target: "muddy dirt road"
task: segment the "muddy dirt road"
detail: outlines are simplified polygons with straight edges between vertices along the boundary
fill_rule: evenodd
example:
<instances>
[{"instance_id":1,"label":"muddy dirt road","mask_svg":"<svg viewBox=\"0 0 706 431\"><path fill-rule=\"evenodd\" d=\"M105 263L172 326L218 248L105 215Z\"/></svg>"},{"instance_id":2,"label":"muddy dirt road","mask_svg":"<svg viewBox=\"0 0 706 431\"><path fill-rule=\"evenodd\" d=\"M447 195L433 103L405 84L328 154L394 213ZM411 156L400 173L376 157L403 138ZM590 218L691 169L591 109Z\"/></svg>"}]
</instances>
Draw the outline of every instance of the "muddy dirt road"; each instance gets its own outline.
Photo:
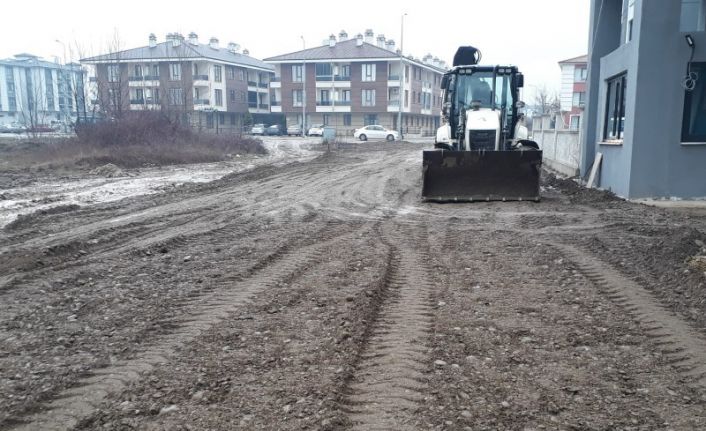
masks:
<instances>
[{"instance_id":1,"label":"muddy dirt road","mask_svg":"<svg viewBox=\"0 0 706 431\"><path fill-rule=\"evenodd\" d=\"M160 193L26 217L0 231L0 430L145 430L298 429L599 430L706 429L706 275L692 257L706 254L706 215L697 211L684 214L627 203L550 178L544 181L542 203L487 203L444 205L419 202L421 144L364 143L287 166L265 165L209 183L185 185Z\"/></svg>"}]
</instances>

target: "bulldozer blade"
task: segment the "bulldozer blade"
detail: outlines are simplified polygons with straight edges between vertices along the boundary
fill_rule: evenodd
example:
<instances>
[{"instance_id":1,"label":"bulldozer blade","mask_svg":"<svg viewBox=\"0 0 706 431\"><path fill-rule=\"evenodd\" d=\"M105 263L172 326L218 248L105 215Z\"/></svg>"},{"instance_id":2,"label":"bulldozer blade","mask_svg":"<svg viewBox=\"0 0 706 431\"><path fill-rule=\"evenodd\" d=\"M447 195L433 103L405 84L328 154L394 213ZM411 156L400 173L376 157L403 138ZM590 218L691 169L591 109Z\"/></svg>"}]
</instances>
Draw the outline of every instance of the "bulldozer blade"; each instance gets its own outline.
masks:
<instances>
[{"instance_id":1,"label":"bulldozer blade","mask_svg":"<svg viewBox=\"0 0 706 431\"><path fill-rule=\"evenodd\" d=\"M431 150L423 152L423 181L422 196L424 200L446 202L453 201L527 200L540 201L540 189L539 185L542 159L542 151L459 151Z\"/></svg>"}]
</instances>

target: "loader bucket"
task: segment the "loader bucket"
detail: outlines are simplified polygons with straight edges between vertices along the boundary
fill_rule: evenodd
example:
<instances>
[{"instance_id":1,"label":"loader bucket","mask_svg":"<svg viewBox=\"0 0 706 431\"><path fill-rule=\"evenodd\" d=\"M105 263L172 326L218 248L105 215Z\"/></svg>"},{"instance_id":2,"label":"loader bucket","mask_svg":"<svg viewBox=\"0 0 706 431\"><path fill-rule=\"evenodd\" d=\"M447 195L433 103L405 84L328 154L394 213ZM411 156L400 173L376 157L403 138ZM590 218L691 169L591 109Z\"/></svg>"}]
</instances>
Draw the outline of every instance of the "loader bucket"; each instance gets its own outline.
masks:
<instances>
[{"instance_id":1,"label":"loader bucket","mask_svg":"<svg viewBox=\"0 0 706 431\"><path fill-rule=\"evenodd\" d=\"M423 152L423 179L422 198L428 201L454 201L525 200L540 201L539 185L542 157L542 151L463 151L430 150Z\"/></svg>"}]
</instances>

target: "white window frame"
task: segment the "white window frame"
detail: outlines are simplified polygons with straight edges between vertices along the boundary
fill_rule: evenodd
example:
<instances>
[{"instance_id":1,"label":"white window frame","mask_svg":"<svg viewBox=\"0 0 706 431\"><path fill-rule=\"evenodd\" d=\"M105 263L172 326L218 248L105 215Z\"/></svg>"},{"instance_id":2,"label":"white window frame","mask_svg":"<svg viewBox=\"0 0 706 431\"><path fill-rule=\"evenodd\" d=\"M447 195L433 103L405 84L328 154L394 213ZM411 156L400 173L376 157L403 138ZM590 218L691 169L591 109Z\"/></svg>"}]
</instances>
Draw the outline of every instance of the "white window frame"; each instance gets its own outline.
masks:
<instances>
[{"instance_id":1,"label":"white window frame","mask_svg":"<svg viewBox=\"0 0 706 431\"><path fill-rule=\"evenodd\" d=\"M302 107L303 105L303 90L292 90L292 93L293 107Z\"/></svg>"},{"instance_id":2,"label":"white window frame","mask_svg":"<svg viewBox=\"0 0 706 431\"><path fill-rule=\"evenodd\" d=\"M376 90L374 89L363 89L362 92L362 96L361 100L362 106L367 107L372 107L376 106Z\"/></svg>"},{"instance_id":3,"label":"white window frame","mask_svg":"<svg viewBox=\"0 0 706 431\"><path fill-rule=\"evenodd\" d=\"M120 78L120 74L119 65L108 65L107 69L108 81L109 82L119 82Z\"/></svg>"},{"instance_id":4,"label":"white window frame","mask_svg":"<svg viewBox=\"0 0 706 431\"><path fill-rule=\"evenodd\" d=\"M292 65L292 82L303 82L303 65Z\"/></svg>"},{"instance_id":5,"label":"white window frame","mask_svg":"<svg viewBox=\"0 0 706 431\"><path fill-rule=\"evenodd\" d=\"M169 68L170 74L169 72L169 77L171 81L176 81L181 80L181 64L179 63L170 63Z\"/></svg>"},{"instance_id":6,"label":"white window frame","mask_svg":"<svg viewBox=\"0 0 706 431\"><path fill-rule=\"evenodd\" d=\"M219 65L214 65L214 81L219 83L222 82L222 67Z\"/></svg>"},{"instance_id":7,"label":"white window frame","mask_svg":"<svg viewBox=\"0 0 706 431\"><path fill-rule=\"evenodd\" d=\"M361 70L362 72L361 80L364 82L369 82L376 81L376 64L372 63L364 63Z\"/></svg>"},{"instance_id":8,"label":"white window frame","mask_svg":"<svg viewBox=\"0 0 706 431\"><path fill-rule=\"evenodd\" d=\"M223 99L222 90L220 89L216 89L214 90L215 106L223 106Z\"/></svg>"}]
</instances>

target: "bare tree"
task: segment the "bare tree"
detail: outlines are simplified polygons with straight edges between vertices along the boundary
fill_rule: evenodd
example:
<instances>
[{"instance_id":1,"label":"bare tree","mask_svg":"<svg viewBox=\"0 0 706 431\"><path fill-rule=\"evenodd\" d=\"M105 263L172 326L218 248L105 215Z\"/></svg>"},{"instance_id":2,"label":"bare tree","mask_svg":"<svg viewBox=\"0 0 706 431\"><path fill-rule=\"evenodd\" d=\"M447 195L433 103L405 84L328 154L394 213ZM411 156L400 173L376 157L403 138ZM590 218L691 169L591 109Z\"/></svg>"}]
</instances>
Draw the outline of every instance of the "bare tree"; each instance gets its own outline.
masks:
<instances>
[{"instance_id":1,"label":"bare tree","mask_svg":"<svg viewBox=\"0 0 706 431\"><path fill-rule=\"evenodd\" d=\"M26 99L21 112L22 119L27 129L29 135L36 137L40 127L45 125L46 117L46 107L45 88L42 84L41 74L33 72L40 69L28 68L25 75Z\"/></svg>"},{"instance_id":2,"label":"bare tree","mask_svg":"<svg viewBox=\"0 0 706 431\"><path fill-rule=\"evenodd\" d=\"M107 62L96 64L97 97L100 108L104 115L108 117L117 119L123 117L126 106L129 101L129 92L127 82L127 66L122 60L122 43L118 31L115 30L111 39L107 44Z\"/></svg>"},{"instance_id":3,"label":"bare tree","mask_svg":"<svg viewBox=\"0 0 706 431\"><path fill-rule=\"evenodd\" d=\"M540 115L547 115L560 109L560 101L556 92L548 90L545 84L540 85L542 86L537 86L534 97L534 104Z\"/></svg>"}]
</instances>

